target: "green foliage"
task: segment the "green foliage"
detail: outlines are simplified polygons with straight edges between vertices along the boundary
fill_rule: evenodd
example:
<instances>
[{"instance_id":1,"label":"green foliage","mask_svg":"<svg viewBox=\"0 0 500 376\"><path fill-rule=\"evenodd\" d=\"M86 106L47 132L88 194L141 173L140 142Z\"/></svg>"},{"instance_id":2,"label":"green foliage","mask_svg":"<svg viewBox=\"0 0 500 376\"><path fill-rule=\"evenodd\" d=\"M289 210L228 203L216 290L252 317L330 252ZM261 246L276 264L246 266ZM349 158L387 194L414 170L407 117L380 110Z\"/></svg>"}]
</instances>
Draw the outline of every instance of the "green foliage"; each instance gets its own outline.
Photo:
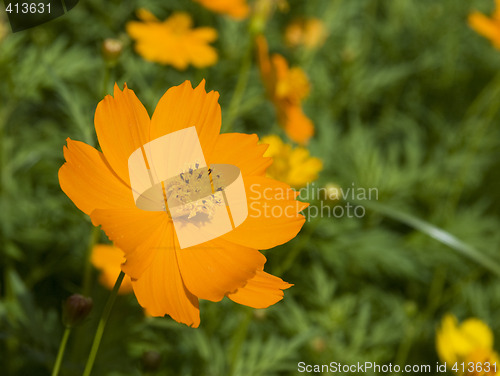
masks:
<instances>
[{"instance_id":1,"label":"green foliage","mask_svg":"<svg viewBox=\"0 0 500 376\"><path fill-rule=\"evenodd\" d=\"M500 263L500 199L499 52L467 26L466 17L472 9L491 12L494 1L420 0L291 0L288 13L276 13L265 28L271 51L282 53L294 65L304 67L313 87L303 109L316 125L316 136L309 144L310 153L324 160L324 169L315 187L334 182L344 188L376 188L378 206L419 219L450 233L496 265ZM63 162L62 148L67 137L96 145L93 119L95 107L116 81L121 88L124 82L133 89L151 114L163 92L189 78L195 85L205 77L208 89L219 91L224 124L237 84L248 38L248 21L237 22L210 12L192 1L113 1L87 0L61 18L27 31L7 35L0 43L0 366L3 375L47 375L53 366L62 332L61 301L81 289L87 248L90 241L91 223L59 189L57 173ZM248 309L226 299L219 303L201 302L201 327L193 330L168 318L146 318L133 295L119 296L109 319L93 375L140 375L143 352L153 350L162 356L157 375L255 376L262 375L297 375L297 363L315 364L373 362L380 364L434 364L438 360L435 348L435 331L444 313L452 312L462 319L474 316L484 320L500 339L500 326L495 315L500 307L500 276L405 221L367 204L365 217L309 217L300 235L289 243L265 252L268 262L265 269L294 284L281 302L265 310ZM176 9L191 12L196 25L217 27L219 61L214 67L181 71L142 60L125 33L125 24L140 6L151 10L162 19ZM284 135L277 125L275 111L265 97L255 58L232 129L239 132ZM109 292L97 282L97 271L93 270L91 292L95 307L89 319L71 334L61 374L80 375L96 328ZM330 36L318 51L286 48L282 35L287 22L304 14L324 20ZM124 40L124 51L116 66L109 69L101 56L101 42L108 37ZM323 204L345 206L348 200Z\"/></svg>"}]
</instances>

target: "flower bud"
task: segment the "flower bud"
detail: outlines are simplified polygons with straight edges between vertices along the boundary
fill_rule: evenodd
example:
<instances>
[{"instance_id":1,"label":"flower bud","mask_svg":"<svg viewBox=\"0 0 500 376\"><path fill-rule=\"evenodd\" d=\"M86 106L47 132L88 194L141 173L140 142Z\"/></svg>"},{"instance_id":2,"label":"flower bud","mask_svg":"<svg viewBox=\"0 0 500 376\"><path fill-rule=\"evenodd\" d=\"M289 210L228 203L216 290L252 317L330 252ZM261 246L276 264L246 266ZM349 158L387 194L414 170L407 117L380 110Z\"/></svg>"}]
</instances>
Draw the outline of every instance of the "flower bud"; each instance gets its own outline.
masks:
<instances>
[{"instance_id":1,"label":"flower bud","mask_svg":"<svg viewBox=\"0 0 500 376\"><path fill-rule=\"evenodd\" d=\"M265 320L267 317L267 313L266 309L255 309L253 312L253 314L254 318L260 321Z\"/></svg>"},{"instance_id":2,"label":"flower bud","mask_svg":"<svg viewBox=\"0 0 500 376\"><path fill-rule=\"evenodd\" d=\"M340 200L342 198L342 194L341 187L338 185L334 183L327 183L324 188L324 198L325 200L334 201Z\"/></svg>"},{"instance_id":3,"label":"flower bud","mask_svg":"<svg viewBox=\"0 0 500 376\"><path fill-rule=\"evenodd\" d=\"M143 367L144 372L154 372L158 370L161 364L161 356L158 352L153 350L149 350L144 352L141 359L142 369Z\"/></svg>"},{"instance_id":4,"label":"flower bud","mask_svg":"<svg viewBox=\"0 0 500 376\"><path fill-rule=\"evenodd\" d=\"M116 64L116 63L122 52L123 48L123 43L119 39L108 38L103 41L101 49L104 60L108 63L112 65Z\"/></svg>"},{"instance_id":5,"label":"flower bud","mask_svg":"<svg viewBox=\"0 0 500 376\"><path fill-rule=\"evenodd\" d=\"M92 309L93 305L92 299L89 297L85 297L79 294L72 294L66 301L63 307L63 323L68 327L72 327L81 323L83 320L87 318Z\"/></svg>"},{"instance_id":6,"label":"flower bud","mask_svg":"<svg viewBox=\"0 0 500 376\"><path fill-rule=\"evenodd\" d=\"M327 345L324 339L320 337L314 337L310 342L310 346L316 353L320 353L324 352L327 346Z\"/></svg>"}]
</instances>

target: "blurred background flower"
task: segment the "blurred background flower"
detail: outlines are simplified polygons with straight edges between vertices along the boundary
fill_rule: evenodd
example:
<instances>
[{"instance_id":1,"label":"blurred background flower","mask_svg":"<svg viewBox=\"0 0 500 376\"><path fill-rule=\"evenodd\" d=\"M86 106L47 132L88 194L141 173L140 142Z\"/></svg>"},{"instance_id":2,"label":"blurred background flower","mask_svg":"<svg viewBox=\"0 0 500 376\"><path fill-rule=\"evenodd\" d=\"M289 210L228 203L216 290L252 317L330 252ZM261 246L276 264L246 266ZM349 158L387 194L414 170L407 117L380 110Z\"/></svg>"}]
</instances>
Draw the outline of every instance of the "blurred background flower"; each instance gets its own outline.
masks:
<instances>
[{"instance_id":1,"label":"blurred background flower","mask_svg":"<svg viewBox=\"0 0 500 376\"><path fill-rule=\"evenodd\" d=\"M312 121L303 113L301 105L302 100L307 97L310 91L309 81L304 71L298 67L289 68L288 63L282 55L276 54L269 56L267 40L261 35L256 38L259 64L262 79L268 96L273 103L275 107L279 124L283 127L286 133L290 139L300 144L306 144L314 133L314 127Z\"/></svg>"},{"instance_id":2,"label":"blurred background flower","mask_svg":"<svg viewBox=\"0 0 500 376\"><path fill-rule=\"evenodd\" d=\"M468 20L471 27L478 33L490 40L493 45L498 49L500 49L500 0L495 0L496 8L490 18L479 12L475 11L470 14Z\"/></svg>"},{"instance_id":3,"label":"blurred background flower","mask_svg":"<svg viewBox=\"0 0 500 376\"><path fill-rule=\"evenodd\" d=\"M285 30L284 36L286 44L291 47L297 47L302 46L309 49L314 49L323 45L327 36L327 31L325 25L320 19L314 18L300 18L294 20L288 24Z\"/></svg>"},{"instance_id":4,"label":"blurred background flower","mask_svg":"<svg viewBox=\"0 0 500 376\"><path fill-rule=\"evenodd\" d=\"M187 13L181 12L175 13L165 20L161 22L150 12L144 9L140 9L137 13L138 18L143 22L132 21L128 22L126 29L131 38L136 41L135 49L144 59L166 65L171 65L178 69L185 69L191 64L198 68L209 66L217 63L217 51L209 44L217 39L217 31L211 27L192 28L192 17Z\"/></svg>"},{"instance_id":5,"label":"blurred background flower","mask_svg":"<svg viewBox=\"0 0 500 376\"><path fill-rule=\"evenodd\" d=\"M98 244L93 247L91 258L91 261L95 268L100 271L99 282L108 289L112 290L119 275L121 270L120 266L125 260L123 251L112 245ZM126 275L123 280L118 292L120 294L126 294L132 292L132 285L130 277Z\"/></svg>"},{"instance_id":6,"label":"blurred background flower","mask_svg":"<svg viewBox=\"0 0 500 376\"><path fill-rule=\"evenodd\" d=\"M459 324L457 318L451 314L447 314L443 319L440 327L436 335L436 344L439 357L442 362L446 362L448 371L453 371L460 375L495 375L500 374L498 353L493 349L494 337L492 331L487 324L476 318L470 318L465 320ZM471 371L471 361L473 366Z\"/></svg>"},{"instance_id":7,"label":"blurred background flower","mask_svg":"<svg viewBox=\"0 0 500 376\"><path fill-rule=\"evenodd\" d=\"M239 20L246 18L248 16L250 9L246 1L247 0L194 0L213 12L224 14Z\"/></svg>"},{"instance_id":8,"label":"blurred background flower","mask_svg":"<svg viewBox=\"0 0 500 376\"><path fill-rule=\"evenodd\" d=\"M309 151L303 147L293 147L292 145L284 143L278 135L269 135L261 138L261 143L269 145L264 156L273 158L273 162L267 171L268 176L288 184L296 188L302 187L316 180L323 165L320 159L315 157L311 157Z\"/></svg>"}]
</instances>

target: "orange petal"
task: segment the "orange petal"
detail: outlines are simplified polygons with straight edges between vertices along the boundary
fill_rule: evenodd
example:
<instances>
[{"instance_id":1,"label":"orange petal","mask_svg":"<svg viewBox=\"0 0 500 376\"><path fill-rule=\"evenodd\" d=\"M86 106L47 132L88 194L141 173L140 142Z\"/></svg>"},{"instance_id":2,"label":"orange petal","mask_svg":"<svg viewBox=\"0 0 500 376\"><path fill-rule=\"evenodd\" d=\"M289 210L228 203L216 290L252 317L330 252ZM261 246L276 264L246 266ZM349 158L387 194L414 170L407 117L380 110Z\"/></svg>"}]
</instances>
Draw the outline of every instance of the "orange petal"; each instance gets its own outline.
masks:
<instances>
[{"instance_id":1,"label":"orange petal","mask_svg":"<svg viewBox=\"0 0 500 376\"><path fill-rule=\"evenodd\" d=\"M139 8L136 12L137 17L141 20L145 22L159 22L159 21L156 16L155 16L148 10L144 8Z\"/></svg>"},{"instance_id":2,"label":"orange petal","mask_svg":"<svg viewBox=\"0 0 500 376\"><path fill-rule=\"evenodd\" d=\"M147 60L152 61L156 61L166 63L165 58L169 57L172 54L165 54L164 49L166 48L171 50L172 38L167 35L164 28L160 23L144 23L135 21L131 21L126 24L127 33L137 41L133 49ZM164 46L163 49L158 48L159 45ZM167 59L168 62L171 59Z\"/></svg>"},{"instance_id":3,"label":"orange petal","mask_svg":"<svg viewBox=\"0 0 500 376\"><path fill-rule=\"evenodd\" d=\"M314 132L314 126L312 122L303 112L300 106L290 105L286 107L285 112L284 127L285 131L291 140L303 145L308 143L309 139L313 136Z\"/></svg>"},{"instance_id":4,"label":"orange petal","mask_svg":"<svg viewBox=\"0 0 500 376\"><path fill-rule=\"evenodd\" d=\"M215 144L220 131L221 121L221 111L218 102L219 93L212 91L206 94L205 87L205 79L194 90L190 82L186 81L180 85L169 89L160 100L153 115L151 123L151 139L155 139L175 131L189 127L195 126L205 156L210 155Z\"/></svg>"},{"instance_id":5,"label":"orange petal","mask_svg":"<svg viewBox=\"0 0 500 376\"><path fill-rule=\"evenodd\" d=\"M126 24L127 31L131 37L136 40L135 49L143 58L149 61L156 62L163 64L170 64L179 70L186 69L189 63L187 54L185 51L185 43L186 39L172 34L160 23L150 23L146 24L132 21Z\"/></svg>"},{"instance_id":6,"label":"orange petal","mask_svg":"<svg viewBox=\"0 0 500 376\"><path fill-rule=\"evenodd\" d=\"M183 249L177 248L177 255L183 280L188 290L199 298L214 301L220 301L228 292L232 292L241 287L251 278L254 276L256 270L262 269L267 259L255 249L239 246L219 238L193 247Z\"/></svg>"},{"instance_id":7,"label":"orange petal","mask_svg":"<svg viewBox=\"0 0 500 376\"><path fill-rule=\"evenodd\" d=\"M216 40L218 36L217 30L213 28L209 27L200 27L195 29L190 32L190 36L200 41L208 42L212 42Z\"/></svg>"},{"instance_id":8,"label":"orange petal","mask_svg":"<svg viewBox=\"0 0 500 376\"><path fill-rule=\"evenodd\" d=\"M207 8L215 12L226 14L236 19L240 20L247 17L250 11L249 7L245 0L195 0Z\"/></svg>"},{"instance_id":9,"label":"orange petal","mask_svg":"<svg viewBox=\"0 0 500 376\"><path fill-rule=\"evenodd\" d=\"M99 244L93 247L91 257L91 261L95 268L100 270L99 282L108 289L112 290L121 270L120 266L124 259L124 253L118 248L111 245ZM120 294L130 293L132 290L132 286L130 276L126 275L123 280L118 292Z\"/></svg>"},{"instance_id":10,"label":"orange petal","mask_svg":"<svg viewBox=\"0 0 500 376\"><path fill-rule=\"evenodd\" d=\"M500 21L500 0L495 0L495 9L492 15L493 19Z\"/></svg>"},{"instance_id":11,"label":"orange petal","mask_svg":"<svg viewBox=\"0 0 500 376\"><path fill-rule=\"evenodd\" d=\"M256 134L250 135L237 133L219 134L212 154L208 158L209 164L215 163L232 164L240 168L243 176L258 175L263 176L268 168L272 163L272 159L267 157L262 157L269 145L258 144L259 139Z\"/></svg>"},{"instance_id":12,"label":"orange petal","mask_svg":"<svg viewBox=\"0 0 500 376\"><path fill-rule=\"evenodd\" d=\"M82 142L72 140L67 138L67 147L64 147L64 155L66 162L60 169L58 175L61 188L66 194L75 204L78 208L88 215L97 208L103 209L134 206L132 191L118 178L110 168L101 152Z\"/></svg>"},{"instance_id":13,"label":"orange petal","mask_svg":"<svg viewBox=\"0 0 500 376\"><path fill-rule=\"evenodd\" d=\"M306 218L298 212L306 208L308 204L295 200L296 194L288 185L266 177L250 176L244 176L245 187L248 204L248 218L239 226L230 232L223 235L223 239L255 249L268 249L282 244L294 238L302 227Z\"/></svg>"},{"instance_id":14,"label":"orange petal","mask_svg":"<svg viewBox=\"0 0 500 376\"><path fill-rule=\"evenodd\" d=\"M192 28L193 21L189 13L183 12L174 12L170 17L163 21L163 25L168 29L172 30L176 33L182 34L188 31Z\"/></svg>"},{"instance_id":15,"label":"orange petal","mask_svg":"<svg viewBox=\"0 0 500 376\"><path fill-rule=\"evenodd\" d=\"M281 55L276 53L271 56L271 63L275 73L276 77L276 81L278 82L286 78L288 74L289 70L289 66L287 60Z\"/></svg>"},{"instance_id":16,"label":"orange petal","mask_svg":"<svg viewBox=\"0 0 500 376\"><path fill-rule=\"evenodd\" d=\"M114 92L114 98L108 95L98 104L95 115L95 127L99 142L104 155L111 167L125 183L129 184L128 159L131 153L146 143L150 141L149 134L150 119L146 110L133 91L127 88L126 83L122 92L115 83Z\"/></svg>"},{"instance_id":17,"label":"orange petal","mask_svg":"<svg viewBox=\"0 0 500 376\"><path fill-rule=\"evenodd\" d=\"M483 36L487 38L492 42L495 47L500 48L500 22L493 20L478 12L474 12L469 15L468 20L470 27Z\"/></svg>"},{"instance_id":18,"label":"orange petal","mask_svg":"<svg viewBox=\"0 0 500 376\"><path fill-rule=\"evenodd\" d=\"M122 266L123 271L135 279L140 278L144 272L150 265L154 257L155 251L169 243L173 235L173 225L166 212L154 212L144 211L137 208L131 208L129 209L119 209L97 210L91 213L91 219L95 226L100 225L110 239L120 248L124 251L125 255L126 261Z\"/></svg>"},{"instance_id":19,"label":"orange petal","mask_svg":"<svg viewBox=\"0 0 500 376\"><path fill-rule=\"evenodd\" d=\"M246 2L232 8L228 11L228 15L238 20L242 20L248 16L250 12L250 9Z\"/></svg>"},{"instance_id":20,"label":"orange petal","mask_svg":"<svg viewBox=\"0 0 500 376\"><path fill-rule=\"evenodd\" d=\"M266 308L282 300L284 294L282 290L287 289L293 285L286 282L279 278L260 270L256 273L254 277L248 281L246 285L235 292L227 295L231 300L237 303L258 309L262 308Z\"/></svg>"},{"instance_id":21,"label":"orange petal","mask_svg":"<svg viewBox=\"0 0 500 376\"><path fill-rule=\"evenodd\" d=\"M173 237L170 237L170 246L162 249L157 249L154 253L154 260L151 265L138 280L133 280L132 283L135 294L141 306L145 308L150 315L155 316L163 316L167 314L177 321L193 327L198 327L200 322L199 312L198 299L186 289L182 280L179 270L176 253L174 249Z\"/></svg>"},{"instance_id":22,"label":"orange petal","mask_svg":"<svg viewBox=\"0 0 500 376\"><path fill-rule=\"evenodd\" d=\"M204 41L191 37L187 38L183 46L187 60L197 68L201 68L213 65L217 62L218 58L217 51L211 46L207 44Z\"/></svg>"}]
</instances>

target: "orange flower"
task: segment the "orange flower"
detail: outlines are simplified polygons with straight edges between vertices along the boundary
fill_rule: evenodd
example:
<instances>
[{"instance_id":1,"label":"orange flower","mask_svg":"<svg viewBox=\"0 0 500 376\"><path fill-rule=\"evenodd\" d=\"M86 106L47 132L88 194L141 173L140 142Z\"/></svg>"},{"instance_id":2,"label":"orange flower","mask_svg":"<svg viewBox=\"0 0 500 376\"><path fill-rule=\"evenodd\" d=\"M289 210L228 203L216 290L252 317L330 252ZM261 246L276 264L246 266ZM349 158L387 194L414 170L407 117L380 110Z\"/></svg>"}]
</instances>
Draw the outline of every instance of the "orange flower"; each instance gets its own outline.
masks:
<instances>
[{"instance_id":1,"label":"orange flower","mask_svg":"<svg viewBox=\"0 0 500 376\"><path fill-rule=\"evenodd\" d=\"M213 12L224 14L232 17L239 20L243 19L247 17L249 13L249 7L245 0L194 0Z\"/></svg>"},{"instance_id":2,"label":"orange flower","mask_svg":"<svg viewBox=\"0 0 500 376\"><path fill-rule=\"evenodd\" d=\"M95 268L99 269L101 272L99 281L102 285L111 290L112 290L120 271L120 264L124 261L123 252L117 247L110 245L99 244L93 247L91 258L91 261ZM132 285L130 277L126 275L124 278L119 290L119 294L126 294L132 292Z\"/></svg>"},{"instance_id":3,"label":"orange flower","mask_svg":"<svg viewBox=\"0 0 500 376\"><path fill-rule=\"evenodd\" d=\"M500 49L500 0L495 0L496 8L492 15L492 18L489 18L482 14L476 11L470 14L468 20L470 27L474 29L476 32L489 39L495 48Z\"/></svg>"},{"instance_id":4,"label":"orange flower","mask_svg":"<svg viewBox=\"0 0 500 376\"><path fill-rule=\"evenodd\" d=\"M267 40L261 35L256 38L257 45L259 65L263 81L268 95L274 104L277 112L278 121L292 140L300 144L306 144L314 133L314 127L312 122L303 112L301 106L301 101L309 94L310 88L309 82L303 70L297 67L289 68L288 64L284 57L276 53L269 58Z\"/></svg>"},{"instance_id":5,"label":"orange flower","mask_svg":"<svg viewBox=\"0 0 500 376\"><path fill-rule=\"evenodd\" d=\"M307 19L296 19L288 25L285 31L285 40L287 44L292 47L296 47L302 45L310 49L316 48L322 45L326 39L327 33L324 24L320 19L314 18L309 18Z\"/></svg>"},{"instance_id":6,"label":"orange flower","mask_svg":"<svg viewBox=\"0 0 500 376\"><path fill-rule=\"evenodd\" d=\"M283 299L283 290L291 285L263 271L266 258L257 250L271 248L289 241L299 232L306 219L299 213L308 205L295 200L297 194L287 185L264 176L271 160L263 156L267 146L258 144L258 136L234 133L220 134L221 114L217 92L205 92L204 81L194 90L187 80L181 85L170 88L160 100L151 119L134 92L126 87L121 91L115 84L114 97L108 96L97 106L95 117L95 127L102 153L84 143L68 139L64 152L66 162L59 171L59 180L62 189L80 210L89 215L94 225L100 225L112 241L124 251L126 261L121 269L132 278L133 289L140 304L153 316L169 315L175 320L194 327L200 325L198 298L219 302L226 295L235 302L256 308L264 308ZM218 164L231 164L239 167L246 193L245 207L249 214L239 226L219 237L199 245L181 249L170 210L148 211L139 209L136 204L129 174L129 157L152 141L181 130L195 128L207 166Z\"/></svg>"},{"instance_id":7,"label":"orange flower","mask_svg":"<svg viewBox=\"0 0 500 376\"><path fill-rule=\"evenodd\" d=\"M146 60L166 65L171 65L178 69L186 69L189 64L191 64L198 68L214 65L218 59L216 50L208 44L217 39L217 31L209 27L192 28L192 20L188 13L175 13L163 22L159 21L153 14L143 8L137 12L138 16L143 22L131 21L127 23L126 28L129 35L136 41L135 50Z\"/></svg>"}]
</instances>

